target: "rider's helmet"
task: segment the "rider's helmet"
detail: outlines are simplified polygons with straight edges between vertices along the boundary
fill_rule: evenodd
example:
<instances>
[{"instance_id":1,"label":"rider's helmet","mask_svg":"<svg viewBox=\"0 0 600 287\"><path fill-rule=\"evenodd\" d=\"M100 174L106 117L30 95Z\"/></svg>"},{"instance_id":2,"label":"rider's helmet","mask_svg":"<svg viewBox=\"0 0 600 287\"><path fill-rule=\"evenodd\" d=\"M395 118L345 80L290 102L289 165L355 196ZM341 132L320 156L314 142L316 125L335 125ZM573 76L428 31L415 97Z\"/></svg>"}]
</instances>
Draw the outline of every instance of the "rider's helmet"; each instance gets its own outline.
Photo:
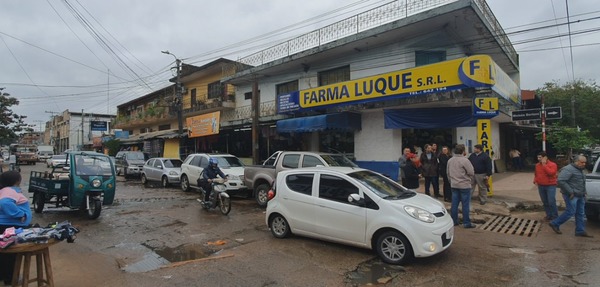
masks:
<instances>
[{"instance_id":1,"label":"rider's helmet","mask_svg":"<svg viewBox=\"0 0 600 287\"><path fill-rule=\"evenodd\" d=\"M216 168L218 165L218 160L215 158L211 157L209 160L209 164L212 168Z\"/></svg>"}]
</instances>

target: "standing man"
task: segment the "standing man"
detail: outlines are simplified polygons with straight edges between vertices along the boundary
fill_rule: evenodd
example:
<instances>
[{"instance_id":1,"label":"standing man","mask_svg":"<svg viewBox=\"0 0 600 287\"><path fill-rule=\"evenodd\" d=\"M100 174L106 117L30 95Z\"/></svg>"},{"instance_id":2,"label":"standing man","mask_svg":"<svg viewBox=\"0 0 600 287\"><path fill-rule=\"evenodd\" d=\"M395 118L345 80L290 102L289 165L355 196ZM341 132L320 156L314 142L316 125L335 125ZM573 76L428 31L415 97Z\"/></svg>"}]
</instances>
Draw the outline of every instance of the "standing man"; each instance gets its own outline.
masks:
<instances>
[{"instance_id":1,"label":"standing man","mask_svg":"<svg viewBox=\"0 0 600 287\"><path fill-rule=\"evenodd\" d=\"M534 184L538 186L538 191L544 207L546 215L545 220L553 220L558 217L558 212L556 202L557 169L557 165L549 160L545 152L540 152L537 157L538 161L535 167Z\"/></svg>"},{"instance_id":2,"label":"standing man","mask_svg":"<svg viewBox=\"0 0 600 287\"><path fill-rule=\"evenodd\" d=\"M470 222L470 206L472 181L475 174L472 163L465 157L466 154L464 145L457 145L454 149L454 155L448 161L447 168L447 172L451 187L452 194L451 215L455 226L459 225L458 214L458 208L459 202L462 206L463 224L464 228L475 228L476 226Z\"/></svg>"},{"instance_id":3,"label":"standing man","mask_svg":"<svg viewBox=\"0 0 600 287\"><path fill-rule=\"evenodd\" d=\"M404 169L407 163L408 159L408 155L412 153L411 152L410 148L406 147L405 149L404 147L403 153L399 159L398 161L399 163L400 172L401 184L404 186L406 186L406 177L404 171Z\"/></svg>"},{"instance_id":4,"label":"standing man","mask_svg":"<svg viewBox=\"0 0 600 287\"><path fill-rule=\"evenodd\" d=\"M447 172L447 166L448 162L451 157L451 155L447 146L443 146L440 154L438 158L439 164L438 170L443 180L443 196L445 202L451 202L452 196L451 188Z\"/></svg>"},{"instance_id":5,"label":"standing man","mask_svg":"<svg viewBox=\"0 0 600 287\"><path fill-rule=\"evenodd\" d=\"M469 156L469 160L473 166L475 173L475 181L472 187L472 193L478 185L478 197L481 205L485 205L487 201L487 197L488 189L487 184L488 180L492 174L492 163L490 158L487 153L483 152L483 147L480 143L474 146L474 152Z\"/></svg>"},{"instance_id":6,"label":"standing man","mask_svg":"<svg viewBox=\"0 0 600 287\"><path fill-rule=\"evenodd\" d=\"M438 162L437 156L433 153L432 146L428 144L424 145L425 152L420 156L420 160L422 167L422 175L425 179L425 193L431 196L430 190L430 186L433 185L434 195L436 197L440 197L439 188Z\"/></svg>"},{"instance_id":7,"label":"standing man","mask_svg":"<svg viewBox=\"0 0 600 287\"><path fill-rule=\"evenodd\" d=\"M561 190L566 207L565 211L560 216L549 223L550 226L555 233L562 234L559 227L574 215L575 215L575 236L586 237L594 237L586 233L584 220L585 214L585 199L586 195L585 178L583 171L585 168L587 161L586 157L582 155L576 155L573 163L562 168L558 176L558 184Z\"/></svg>"}]
</instances>

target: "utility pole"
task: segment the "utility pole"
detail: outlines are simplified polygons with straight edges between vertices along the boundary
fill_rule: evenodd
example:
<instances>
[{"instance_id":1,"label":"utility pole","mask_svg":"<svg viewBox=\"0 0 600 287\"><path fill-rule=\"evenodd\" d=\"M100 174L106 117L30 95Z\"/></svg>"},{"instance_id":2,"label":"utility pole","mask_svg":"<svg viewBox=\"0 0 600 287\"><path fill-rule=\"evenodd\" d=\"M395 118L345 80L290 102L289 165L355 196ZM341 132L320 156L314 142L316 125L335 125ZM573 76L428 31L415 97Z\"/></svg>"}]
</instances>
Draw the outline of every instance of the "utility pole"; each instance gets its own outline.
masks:
<instances>
[{"instance_id":1,"label":"utility pole","mask_svg":"<svg viewBox=\"0 0 600 287\"><path fill-rule=\"evenodd\" d=\"M176 101L176 107L178 122L178 132L181 137L183 133L183 129L182 106L182 86L180 81L181 71L181 60L167 50L163 51L160 51L164 54L172 55L175 59L176 65Z\"/></svg>"},{"instance_id":2,"label":"utility pole","mask_svg":"<svg viewBox=\"0 0 600 287\"><path fill-rule=\"evenodd\" d=\"M84 142L84 111L82 108L81 117L81 146L79 150L83 150Z\"/></svg>"},{"instance_id":3,"label":"utility pole","mask_svg":"<svg viewBox=\"0 0 600 287\"><path fill-rule=\"evenodd\" d=\"M260 152L259 143L259 129L260 107L260 97L258 89L258 82L255 78L252 89L251 111L252 115L252 149L253 163L258 165L259 159L259 150Z\"/></svg>"}]
</instances>

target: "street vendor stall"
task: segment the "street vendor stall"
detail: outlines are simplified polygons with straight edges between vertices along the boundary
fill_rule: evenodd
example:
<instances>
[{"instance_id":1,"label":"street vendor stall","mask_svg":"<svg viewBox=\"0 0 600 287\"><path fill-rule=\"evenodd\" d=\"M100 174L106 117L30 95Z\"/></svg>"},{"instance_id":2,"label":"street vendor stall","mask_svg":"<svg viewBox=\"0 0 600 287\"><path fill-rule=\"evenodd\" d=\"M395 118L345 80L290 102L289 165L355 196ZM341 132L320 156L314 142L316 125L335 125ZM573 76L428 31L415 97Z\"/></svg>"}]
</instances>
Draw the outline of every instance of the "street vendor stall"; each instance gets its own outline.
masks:
<instances>
[{"instance_id":1,"label":"street vendor stall","mask_svg":"<svg viewBox=\"0 0 600 287\"><path fill-rule=\"evenodd\" d=\"M66 221L59 224L55 224L45 228L36 227L30 228L8 228L0 237L0 254L16 254L16 260L11 285L14 286L28 286L28 283L37 282L37 286L54 286L50 256L49 255L49 247L61 241L66 240L70 243L74 242L76 234L79 230ZM36 269L36 277L30 279L30 266L32 261L32 257L35 257ZM22 281L19 283L20 277Z\"/></svg>"}]
</instances>

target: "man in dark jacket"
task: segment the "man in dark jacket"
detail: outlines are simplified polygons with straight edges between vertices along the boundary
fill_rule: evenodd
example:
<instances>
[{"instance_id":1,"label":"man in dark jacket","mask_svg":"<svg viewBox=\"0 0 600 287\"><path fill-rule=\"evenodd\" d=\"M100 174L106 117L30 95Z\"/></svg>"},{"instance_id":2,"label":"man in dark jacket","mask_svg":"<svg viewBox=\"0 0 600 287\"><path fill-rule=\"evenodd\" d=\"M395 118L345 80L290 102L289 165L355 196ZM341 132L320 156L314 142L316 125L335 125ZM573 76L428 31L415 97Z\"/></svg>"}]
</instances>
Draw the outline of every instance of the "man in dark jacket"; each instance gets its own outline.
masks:
<instances>
[{"instance_id":1,"label":"man in dark jacket","mask_svg":"<svg viewBox=\"0 0 600 287\"><path fill-rule=\"evenodd\" d=\"M437 155L433 151L432 146L427 143L424 147L425 152L421 154L420 160L422 167L422 175L425 179L425 193L430 196L430 186L433 185L434 195L436 197L440 197L439 188L438 160Z\"/></svg>"},{"instance_id":2,"label":"man in dark jacket","mask_svg":"<svg viewBox=\"0 0 600 287\"><path fill-rule=\"evenodd\" d=\"M212 190L212 181L219 176L225 179L226 175L222 172L218 166L218 159L210 157L209 162L209 166L204 169L202 173L202 176L204 183L202 187L206 192L204 198L205 203L209 202L209 197Z\"/></svg>"},{"instance_id":3,"label":"man in dark jacket","mask_svg":"<svg viewBox=\"0 0 600 287\"><path fill-rule=\"evenodd\" d=\"M474 168L475 176L475 180L472 186L472 193L474 193L477 186L478 186L478 196L481 206L487 203L488 183L487 185L489 179L492 174L492 164L491 159L487 153L483 152L483 147L480 143L474 146L474 152L469 156L469 160L472 164Z\"/></svg>"},{"instance_id":4,"label":"man in dark jacket","mask_svg":"<svg viewBox=\"0 0 600 287\"><path fill-rule=\"evenodd\" d=\"M586 157L582 155L577 155L573 163L562 168L558 176L558 182L565 204L566 209L560 216L549 223L550 227L558 234L562 234L559 227L574 215L575 215L575 236L586 237L594 237L586 233L584 220L585 214L585 198L587 193L585 184L586 180L586 175L582 172L585 168L587 161Z\"/></svg>"}]
</instances>

